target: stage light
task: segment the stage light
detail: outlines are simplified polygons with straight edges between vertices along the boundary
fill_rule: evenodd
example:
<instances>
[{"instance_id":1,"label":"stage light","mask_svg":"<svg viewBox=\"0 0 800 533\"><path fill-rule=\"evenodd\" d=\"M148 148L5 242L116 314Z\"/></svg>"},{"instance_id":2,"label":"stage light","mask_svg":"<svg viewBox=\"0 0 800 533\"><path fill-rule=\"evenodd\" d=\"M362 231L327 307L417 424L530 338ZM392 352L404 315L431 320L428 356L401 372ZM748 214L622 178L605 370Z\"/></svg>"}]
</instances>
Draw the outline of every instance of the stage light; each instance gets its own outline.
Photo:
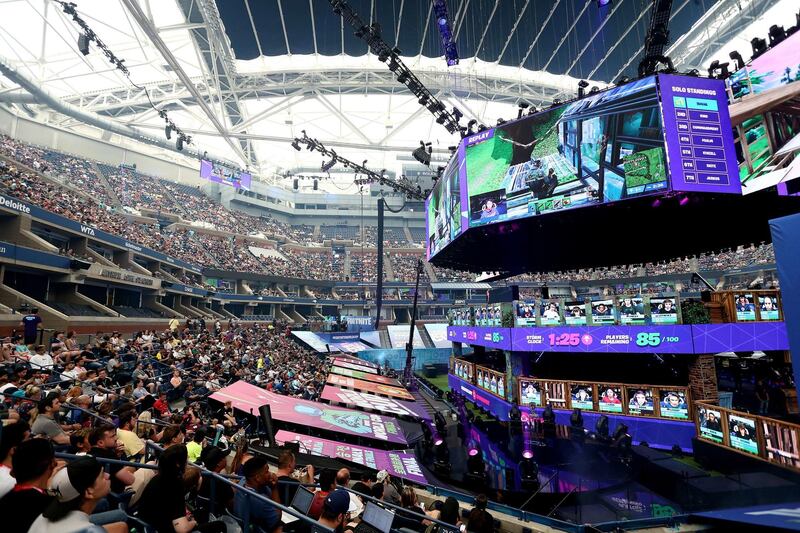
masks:
<instances>
[{"instance_id":1,"label":"stage light","mask_svg":"<svg viewBox=\"0 0 800 533\"><path fill-rule=\"evenodd\" d=\"M397 81L402 84L404 84L409 78L409 76L407 72L401 72L397 77Z\"/></svg>"},{"instance_id":2,"label":"stage light","mask_svg":"<svg viewBox=\"0 0 800 533\"><path fill-rule=\"evenodd\" d=\"M444 439L437 433L438 434L435 434L433 441L434 442L434 446L440 446L444 443Z\"/></svg>"},{"instance_id":3,"label":"stage light","mask_svg":"<svg viewBox=\"0 0 800 533\"><path fill-rule=\"evenodd\" d=\"M389 51L385 50L381 50L381 52L379 52L378 57L379 61L383 62L387 61L390 55Z\"/></svg>"},{"instance_id":4,"label":"stage light","mask_svg":"<svg viewBox=\"0 0 800 533\"><path fill-rule=\"evenodd\" d=\"M775 25L770 27L769 32L770 47L773 47L785 40L786 36L786 32L783 26Z\"/></svg>"},{"instance_id":5,"label":"stage light","mask_svg":"<svg viewBox=\"0 0 800 533\"><path fill-rule=\"evenodd\" d=\"M79 35L78 40L78 48L81 53L85 56L89 54L89 50L90 40L88 36L84 33Z\"/></svg>"},{"instance_id":6,"label":"stage light","mask_svg":"<svg viewBox=\"0 0 800 533\"><path fill-rule=\"evenodd\" d=\"M595 427L595 432L598 437L602 439L607 439L609 436L609 420L606 415L602 415L598 420Z\"/></svg>"},{"instance_id":7,"label":"stage light","mask_svg":"<svg viewBox=\"0 0 800 533\"><path fill-rule=\"evenodd\" d=\"M506 120L502 118L498 118L496 124L498 127L506 122Z\"/></svg>"},{"instance_id":8,"label":"stage light","mask_svg":"<svg viewBox=\"0 0 800 533\"><path fill-rule=\"evenodd\" d=\"M751 40L751 44L753 52L752 58L754 59L766 52L768 48L766 40L759 37L755 37Z\"/></svg>"},{"instance_id":9,"label":"stage light","mask_svg":"<svg viewBox=\"0 0 800 533\"><path fill-rule=\"evenodd\" d=\"M479 451L476 447L471 447L468 451L468 455L471 457L478 455Z\"/></svg>"},{"instance_id":10,"label":"stage light","mask_svg":"<svg viewBox=\"0 0 800 533\"><path fill-rule=\"evenodd\" d=\"M596 86L592 86L589 92L589 94L595 94L601 91L599 87L595 85Z\"/></svg>"},{"instance_id":11,"label":"stage light","mask_svg":"<svg viewBox=\"0 0 800 533\"><path fill-rule=\"evenodd\" d=\"M295 139L291 144L294 149L298 151L301 151L301 146L300 148L298 139Z\"/></svg>"},{"instance_id":12,"label":"stage light","mask_svg":"<svg viewBox=\"0 0 800 533\"><path fill-rule=\"evenodd\" d=\"M444 115L440 115L436 118L436 122L439 124L443 124L445 122L446 118L446 116Z\"/></svg>"},{"instance_id":13,"label":"stage light","mask_svg":"<svg viewBox=\"0 0 800 533\"><path fill-rule=\"evenodd\" d=\"M337 161L337 160L336 156L335 151L331 157L330 161L322 163L321 170L324 172L328 172L336 165Z\"/></svg>"},{"instance_id":14,"label":"stage light","mask_svg":"<svg viewBox=\"0 0 800 533\"><path fill-rule=\"evenodd\" d=\"M517 119L521 118L523 115L526 109L528 109L529 105L527 102L522 101L518 103L518 112Z\"/></svg>"},{"instance_id":15,"label":"stage light","mask_svg":"<svg viewBox=\"0 0 800 533\"><path fill-rule=\"evenodd\" d=\"M415 149L412 153L412 155L417 161L426 166L430 166L432 150L431 143L425 143L424 141L420 141L420 146Z\"/></svg>"},{"instance_id":16,"label":"stage light","mask_svg":"<svg viewBox=\"0 0 800 533\"><path fill-rule=\"evenodd\" d=\"M679 205L683 207L689 204L690 198L687 196L683 196L679 201Z\"/></svg>"},{"instance_id":17,"label":"stage light","mask_svg":"<svg viewBox=\"0 0 800 533\"><path fill-rule=\"evenodd\" d=\"M621 423L617 425L613 438L615 442L618 441L627 435L628 429L628 427L624 424Z\"/></svg>"},{"instance_id":18,"label":"stage light","mask_svg":"<svg viewBox=\"0 0 800 533\"><path fill-rule=\"evenodd\" d=\"M657 198L652 202L651 207L655 208L660 207L661 203L661 199Z\"/></svg>"},{"instance_id":19,"label":"stage light","mask_svg":"<svg viewBox=\"0 0 800 533\"><path fill-rule=\"evenodd\" d=\"M741 55L738 51L734 50L729 53L729 58L734 60L735 70L739 70L745 67L745 63Z\"/></svg>"},{"instance_id":20,"label":"stage light","mask_svg":"<svg viewBox=\"0 0 800 533\"><path fill-rule=\"evenodd\" d=\"M354 35L358 38L363 38L365 34L370 30L367 26L361 26L361 27L357 29L354 33Z\"/></svg>"},{"instance_id":21,"label":"stage light","mask_svg":"<svg viewBox=\"0 0 800 533\"><path fill-rule=\"evenodd\" d=\"M555 414L553 410L552 405L548 403L543 412L542 417L544 423L549 424L555 424Z\"/></svg>"},{"instance_id":22,"label":"stage light","mask_svg":"<svg viewBox=\"0 0 800 533\"><path fill-rule=\"evenodd\" d=\"M581 411L579 408L575 408L572 413L570 417L570 424L572 427L576 427L583 428L583 419Z\"/></svg>"},{"instance_id":23,"label":"stage light","mask_svg":"<svg viewBox=\"0 0 800 533\"><path fill-rule=\"evenodd\" d=\"M522 455L524 459L531 459L533 456L533 452L530 450L526 449L523 453Z\"/></svg>"},{"instance_id":24,"label":"stage light","mask_svg":"<svg viewBox=\"0 0 800 533\"><path fill-rule=\"evenodd\" d=\"M686 74L687 76L698 77L700 76L700 73L698 69L692 69L686 72Z\"/></svg>"},{"instance_id":25,"label":"stage light","mask_svg":"<svg viewBox=\"0 0 800 533\"><path fill-rule=\"evenodd\" d=\"M708 78L714 78L723 80L728 78L730 74L728 68L729 62L722 63L718 60L714 60L711 64L708 69Z\"/></svg>"},{"instance_id":26,"label":"stage light","mask_svg":"<svg viewBox=\"0 0 800 533\"><path fill-rule=\"evenodd\" d=\"M611 4L612 2L612 0L597 0L597 4L599 8L602 8L607 6Z\"/></svg>"},{"instance_id":27,"label":"stage light","mask_svg":"<svg viewBox=\"0 0 800 533\"><path fill-rule=\"evenodd\" d=\"M583 98L585 95L585 90L589 85L589 83L585 80L580 80L578 84L578 98Z\"/></svg>"},{"instance_id":28,"label":"stage light","mask_svg":"<svg viewBox=\"0 0 800 533\"><path fill-rule=\"evenodd\" d=\"M615 85L620 86L628 83L632 81L630 77L626 75L622 75L616 82Z\"/></svg>"},{"instance_id":29,"label":"stage light","mask_svg":"<svg viewBox=\"0 0 800 533\"><path fill-rule=\"evenodd\" d=\"M468 122L467 126L467 130L469 134L471 134L475 132L475 128L478 122L476 119L472 119Z\"/></svg>"}]
</instances>

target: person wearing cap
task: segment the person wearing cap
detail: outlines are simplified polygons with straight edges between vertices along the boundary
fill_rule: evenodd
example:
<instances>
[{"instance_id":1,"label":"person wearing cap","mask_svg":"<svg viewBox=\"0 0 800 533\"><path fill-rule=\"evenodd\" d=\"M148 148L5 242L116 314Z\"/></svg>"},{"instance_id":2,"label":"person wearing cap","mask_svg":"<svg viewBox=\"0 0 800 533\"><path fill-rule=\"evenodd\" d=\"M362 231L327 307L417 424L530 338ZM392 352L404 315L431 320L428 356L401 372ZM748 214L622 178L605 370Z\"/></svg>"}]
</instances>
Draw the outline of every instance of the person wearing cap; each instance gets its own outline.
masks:
<instances>
[{"instance_id":1,"label":"person wearing cap","mask_svg":"<svg viewBox=\"0 0 800 533\"><path fill-rule=\"evenodd\" d=\"M51 491L55 492L56 496L48 505L40 516L34 520L28 532L33 533L95 533L116 532L125 533L129 530L124 522L115 522L102 527L94 525L90 520L90 516L99 502L110 493L110 481L102 466L94 457L86 456L72 461L54 475L50 484Z\"/></svg>"},{"instance_id":2,"label":"person wearing cap","mask_svg":"<svg viewBox=\"0 0 800 533\"><path fill-rule=\"evenodd\" d=\"M376 476L377 482L384 485L383 499L388 503L399 506L401 505L401 498L399 493L391 480L391 478L387 470L380 470Z\"/></svg>"},{"instance_id":3,"label":"person wearing cap","mask_svg":"<svg viewBox=\"0 0 800 533\"><path fill-rule=\"evenodd\" d=\"M56 467L56 463L52 446L49 441L42 439L32 439L18 443L11 459L11 468L15 481L11 491L0 499L0 515L3 521L3 529L10 531L27 531L36 518L41 514L53 499L47 494L48 482Z\"/></svg>"},{"instance_id":4,"label":"person wearing cap","mask_svg":"<svg viewBox=\"0 0 800 533\"><path fill-rule=\"evenodd\" d=\"M346 490L339 488L330 493L325 499L322 507L322 511L318 521L322 525L332 529L336 532L348 533L353 531L352 528L345 527L346 521L351 509L350 494Z\"/></svg>"},{"instance_id":5,"label":"person wearing cap","mask_svg":"<svg viewBox=\"0 0 800 533\"><path fill-rule=\"evenodd\" d=\"M241 519L249 516L249 523L261 527L264 531L269 532L281 527L281 510L260 499L251 497L243 491L239 490L235 493L234 504L234 514ZM278 487L277 477L269 471L266 459L260 456L254 456L243 464L242 471L244 478L240 485L274 501L287 505L291 502L281 502Z\"/></svg>"}]
</instances>

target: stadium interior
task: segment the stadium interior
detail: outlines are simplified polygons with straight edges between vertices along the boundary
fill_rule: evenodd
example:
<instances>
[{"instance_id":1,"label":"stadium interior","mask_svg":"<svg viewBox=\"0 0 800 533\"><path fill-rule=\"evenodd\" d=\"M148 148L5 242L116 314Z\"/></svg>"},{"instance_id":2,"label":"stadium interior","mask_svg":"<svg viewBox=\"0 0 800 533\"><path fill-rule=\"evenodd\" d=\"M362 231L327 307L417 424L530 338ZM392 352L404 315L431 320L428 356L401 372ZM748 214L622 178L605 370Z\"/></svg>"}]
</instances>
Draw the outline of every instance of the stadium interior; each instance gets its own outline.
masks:
<instances>
[{"instance_id":1,"label":"stadium interior","mask_svg":"<svg viewBox=\"0 0 800 533\"><path fill-rule=\"evenodd\" d=\"M27 0L0 2L0 141L0 528L13 533L329 532L377 533L799 530L800 494L800 240L800 7L795 0L317 0L289 3L278 0Z\"/></svg>"}]
</instances>

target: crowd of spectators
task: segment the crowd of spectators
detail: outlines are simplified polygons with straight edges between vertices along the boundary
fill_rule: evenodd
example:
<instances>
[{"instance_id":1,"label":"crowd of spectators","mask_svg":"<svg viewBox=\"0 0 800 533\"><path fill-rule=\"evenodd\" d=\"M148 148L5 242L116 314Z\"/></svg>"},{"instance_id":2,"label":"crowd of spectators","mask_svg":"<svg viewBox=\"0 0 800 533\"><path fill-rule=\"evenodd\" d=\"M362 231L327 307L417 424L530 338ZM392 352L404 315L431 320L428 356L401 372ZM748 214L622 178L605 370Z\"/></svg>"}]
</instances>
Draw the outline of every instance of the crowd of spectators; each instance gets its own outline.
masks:
<instances>
[{"instance_id":1,"label":"crowd of spectators","mask_svg":"<svg viewBox=\"0 0 800 533\"><path fill-rule=\"evenodd\" d=\"M417 263L419 256L411 254L391 254L389 256L392 265L395 281L415 282L416 278ZM426 283L429 281L428 271L422 267L420 274L420 283Z\"/></svg>"},{"instance_id":2,"label":"crowd of spectators","mask_svg":"<svg viewBox=\"0 0 800 533\"><path fill-rule=\"evenodd\" d=\"M377 257L375 252L356 253L352 251L350 253L350 281L376 281L377 277Z\"/></svg>"}]
</instances>

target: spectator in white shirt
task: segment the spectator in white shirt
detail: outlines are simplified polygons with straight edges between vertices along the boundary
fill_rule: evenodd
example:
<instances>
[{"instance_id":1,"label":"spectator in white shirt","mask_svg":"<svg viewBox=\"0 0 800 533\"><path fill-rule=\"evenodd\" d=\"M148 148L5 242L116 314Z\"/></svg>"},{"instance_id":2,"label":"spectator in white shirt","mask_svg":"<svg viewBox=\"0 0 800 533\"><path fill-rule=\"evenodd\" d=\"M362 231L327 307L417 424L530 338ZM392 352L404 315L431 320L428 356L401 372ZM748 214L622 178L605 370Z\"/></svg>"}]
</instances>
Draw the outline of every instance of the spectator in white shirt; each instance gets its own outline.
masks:
<instances>
[{"instance_id":1,"label":"spectator in white shirt","mask_svg":"<svg viewBox=\"0 0 800 533\"><path fill-rule=\"evenodd\" d=\"M30 357L29 362L33 368L34 372L38 372L47 369L47 370L52 369L54 362L50 354L46 353L44 345L41 345L36 348L36 353Z\"/></svg>"}]
</instances>

